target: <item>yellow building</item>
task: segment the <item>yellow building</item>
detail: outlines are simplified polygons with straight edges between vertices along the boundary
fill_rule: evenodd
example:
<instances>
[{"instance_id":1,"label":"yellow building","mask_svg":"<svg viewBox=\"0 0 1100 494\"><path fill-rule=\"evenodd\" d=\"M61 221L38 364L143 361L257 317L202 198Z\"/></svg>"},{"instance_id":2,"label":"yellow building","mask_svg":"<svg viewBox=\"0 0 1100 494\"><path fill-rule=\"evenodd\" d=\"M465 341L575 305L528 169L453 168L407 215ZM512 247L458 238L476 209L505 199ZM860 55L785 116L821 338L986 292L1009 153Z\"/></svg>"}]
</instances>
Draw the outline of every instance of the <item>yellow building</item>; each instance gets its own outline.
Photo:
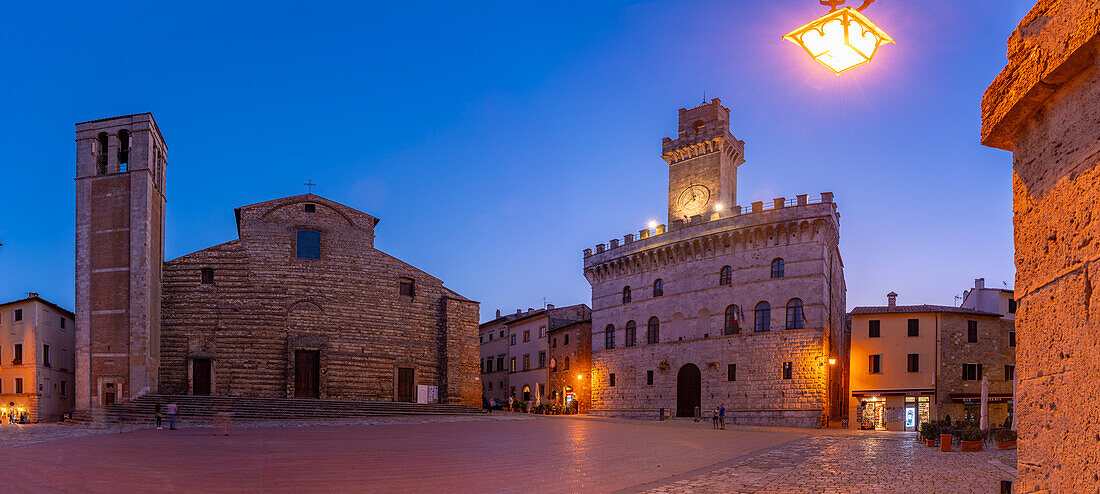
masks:
<instances>
[{"instance_id":1,"label":"yellow building","mask_svg":"<svg viewBox=\"0 0 1100 494\"><path fill-rule=\"evenodd\" d=\"M989 378L990 425L1000 425L1009 416L1011 409L1012 380L1015 370L1014 346L1015 342L1014 321L1000 314L971 308L931 305L896 305L896 293L890 292L887 306L856 307L851 313L851 328L849 428L906 431L917 431L920 423L949 415L954 419L977 419L982 375Z\"/></svg>"},{"instance_id":2,"label":"yellow building","mask_svg":"<svg viewBox=\"0 0 1100 494\"><path fill-rule=\"evenodd\" d=\"M73 313L41 298L35 293L30 293L27 298L0 304L0 422L35 422L54 419L65 412L73 410L74 401L73 386L74 381L73 350L75 345Z\"/></svg>"}]
</instances>

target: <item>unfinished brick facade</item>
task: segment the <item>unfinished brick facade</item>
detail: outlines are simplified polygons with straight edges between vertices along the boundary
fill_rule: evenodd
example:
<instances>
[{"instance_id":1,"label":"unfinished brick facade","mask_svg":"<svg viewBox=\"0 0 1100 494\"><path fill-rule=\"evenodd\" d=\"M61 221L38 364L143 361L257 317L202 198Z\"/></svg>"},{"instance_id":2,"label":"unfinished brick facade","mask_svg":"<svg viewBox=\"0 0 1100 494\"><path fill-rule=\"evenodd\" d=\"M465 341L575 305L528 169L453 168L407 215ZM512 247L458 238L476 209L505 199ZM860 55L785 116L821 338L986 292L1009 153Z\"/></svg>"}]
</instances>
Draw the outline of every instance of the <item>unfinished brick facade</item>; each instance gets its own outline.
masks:
<instances>
[{"instance_id":1,"label":"unfinished brick facade","mask_svg":"<svg viewBox=\"0 0 1100 494\"><path fill-rule=\"evenodd\" d=\"M352 400L413 401L416 385L438 386L441 403L481 404L476 333L479 305L445 288L440 280L374 248L376 218L309 193L251 205L236 209L239 238L165 263L160 393L280 397L309 396ZM300 231L319 232L319 259L301 255L298 235ZM411 387L401 390L402 369L411 370ZM320 363L302 362L300 352L314 352ZM316 365L319 376L303 375L302 365ZM200 362L203 375L196 381L195 362ZM412 283L411 295L402 290L401 283ZM209 386L205 381L209 364Z\"/></svg>"},{"instance_id":2,"label":"unfinished brick facade","mask_svg":"<svg viewBox=\"0 0 1100 494\"><path fill-rule=\"evenodd\" d=\"M845 365L845 283L839 249L839 217L830 192L812 200L804 194L790 201L779 197L766 207L759 201L746 208L718 201L736 199L736 168L742 161L744 145L729 133L729 112L717 99L700 107L680 112L678 139L665 139L662 156L669 165L670 228L662 225L597 246L584 252L584 273L592 287L592 414L657 418L661 408L684 417L698 407L705 411L724 403L732 423L811 427L842 414L845 390L838 369L829 370L830 357Z\"/></svg>"},{"instance_id":3,"label":"unfinished brick facade","mask_svg":"<svg viewBox=\"0 0 1100 494\"><path fill-rule=\"evenodd\" d=\"M1020 484L1017 492L1094 492L1100 475L1100 412L1092 401L1100 377L1100 301L1095 286L1100 283L1100 165L1100 9L1100 0L1071 1L1039 0L1008 39L1008 65L989 86L982 101L982 144L1013 152L1014 227L1018 334L1018 414Z\"/></svg>"}]
</instances>

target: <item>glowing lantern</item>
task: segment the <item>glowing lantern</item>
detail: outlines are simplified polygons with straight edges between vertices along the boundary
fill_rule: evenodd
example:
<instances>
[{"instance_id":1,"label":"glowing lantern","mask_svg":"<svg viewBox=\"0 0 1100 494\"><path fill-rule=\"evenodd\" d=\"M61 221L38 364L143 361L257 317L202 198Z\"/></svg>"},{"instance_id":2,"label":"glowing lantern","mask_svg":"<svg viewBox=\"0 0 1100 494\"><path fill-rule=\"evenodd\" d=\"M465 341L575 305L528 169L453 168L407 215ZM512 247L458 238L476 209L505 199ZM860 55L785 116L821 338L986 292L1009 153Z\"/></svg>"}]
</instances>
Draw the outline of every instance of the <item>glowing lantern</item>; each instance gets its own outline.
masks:
<instances>
[{"instance_id":1,"label":"glowing lantern","mask_svg":"<svg viewBox=\"0 0 1100 494\"><path fill-rule=\"evenodd\" d=\"M844 3L843 0L823 0L823 4L832 5L833 9L827 14L785 35L784 39L789 40L805 49L813 58L838 74L848 69L871 61L879 46L895 42L892 38L859 12L871 2L866 2L858 10L848 7L837 9L837 5Z\"/></svg>"}]
</instances>

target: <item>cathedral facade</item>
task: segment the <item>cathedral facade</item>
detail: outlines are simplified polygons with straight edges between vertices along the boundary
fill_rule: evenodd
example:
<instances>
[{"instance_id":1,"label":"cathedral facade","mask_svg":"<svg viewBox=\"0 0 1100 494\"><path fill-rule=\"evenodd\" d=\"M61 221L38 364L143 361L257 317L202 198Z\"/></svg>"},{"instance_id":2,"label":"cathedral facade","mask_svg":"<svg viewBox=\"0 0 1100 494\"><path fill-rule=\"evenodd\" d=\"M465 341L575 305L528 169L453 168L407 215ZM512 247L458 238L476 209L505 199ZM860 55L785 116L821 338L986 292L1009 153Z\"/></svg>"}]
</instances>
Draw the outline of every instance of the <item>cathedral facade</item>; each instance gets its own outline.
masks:
<instances>
[{"instance_id":1,"label":"cathedral facade","mask_svg":"<svg viewBox=\"0 0 1100 494\"><path fill-rule=\"evenodd\" d=\"M842 415L845 391L842 369L847 369L845 285L839 246L839 215L831 193L752 203L748 208L737 205L737 168L744 163L744 144L729 132L729 111L717 98L694 109L680 109L678 137L664 139L662 157L669 166L668 222L584 251L584 273L592 288L592 329L591 414L645 418L706 415L717 406L725 406L727 421L743 424L812 427Z\"/></svg>"},{"instance_id":2,"label":"cathedral facade","mask_svg":"<svg viewBox=\"0 0 1100 494\"><path fill-rule=\"evenodd\" d=\"M163 263L163 232L165 145L150 114L141 114L78 124L77 359L77 408L95 407L151 393L272 397L291 397L412 402L429 387L438 393L438 402L479 405L478 304L446 288L440 280L373 247L378 218L310 193L239 207L234 211L239 238Z\"/></svg>"}]
</instances>

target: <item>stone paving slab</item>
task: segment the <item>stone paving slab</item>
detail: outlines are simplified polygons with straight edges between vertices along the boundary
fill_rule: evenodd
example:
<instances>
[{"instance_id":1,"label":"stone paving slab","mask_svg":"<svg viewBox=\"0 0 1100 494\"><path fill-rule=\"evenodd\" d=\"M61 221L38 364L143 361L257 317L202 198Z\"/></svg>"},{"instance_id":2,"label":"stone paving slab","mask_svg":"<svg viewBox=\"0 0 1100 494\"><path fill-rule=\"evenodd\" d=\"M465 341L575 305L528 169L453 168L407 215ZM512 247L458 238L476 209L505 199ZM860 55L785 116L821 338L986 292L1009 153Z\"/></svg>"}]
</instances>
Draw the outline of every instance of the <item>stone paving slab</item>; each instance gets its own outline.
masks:
<instances>
[{"instance_id":1,"label":"stone paving slab","mask_svg":"<svg viewBox=\"0 0 1100 494\"><path fill-rule=\"evenodd\" d=\"M59 492L501 492L607 492L660 481L797 439L805 434L769 431L714 431L704 424L656 425L652 423L553 417L495 416L491 419L442 422L410 421L370 425L236 428L229 437L212 435L209 428L186 428L174 431L145 429L119 434L104 434L0 449L0 461L8 467L0 479L0 492L8 489Z\"/></svg>"},{"instance_id":2,"label":"stone paving slab","mask_svg":"<svg viewBox=\"0 0 1100 494\"><path fill-rule=\"evenodd\" d=\"M820 432L750 457L713 471L645 491L652 493L999 493L1001 480L1015 480L1016 450L945 453L915 441L911 435L834 434Z\"/></svg>"}]
</instances>

